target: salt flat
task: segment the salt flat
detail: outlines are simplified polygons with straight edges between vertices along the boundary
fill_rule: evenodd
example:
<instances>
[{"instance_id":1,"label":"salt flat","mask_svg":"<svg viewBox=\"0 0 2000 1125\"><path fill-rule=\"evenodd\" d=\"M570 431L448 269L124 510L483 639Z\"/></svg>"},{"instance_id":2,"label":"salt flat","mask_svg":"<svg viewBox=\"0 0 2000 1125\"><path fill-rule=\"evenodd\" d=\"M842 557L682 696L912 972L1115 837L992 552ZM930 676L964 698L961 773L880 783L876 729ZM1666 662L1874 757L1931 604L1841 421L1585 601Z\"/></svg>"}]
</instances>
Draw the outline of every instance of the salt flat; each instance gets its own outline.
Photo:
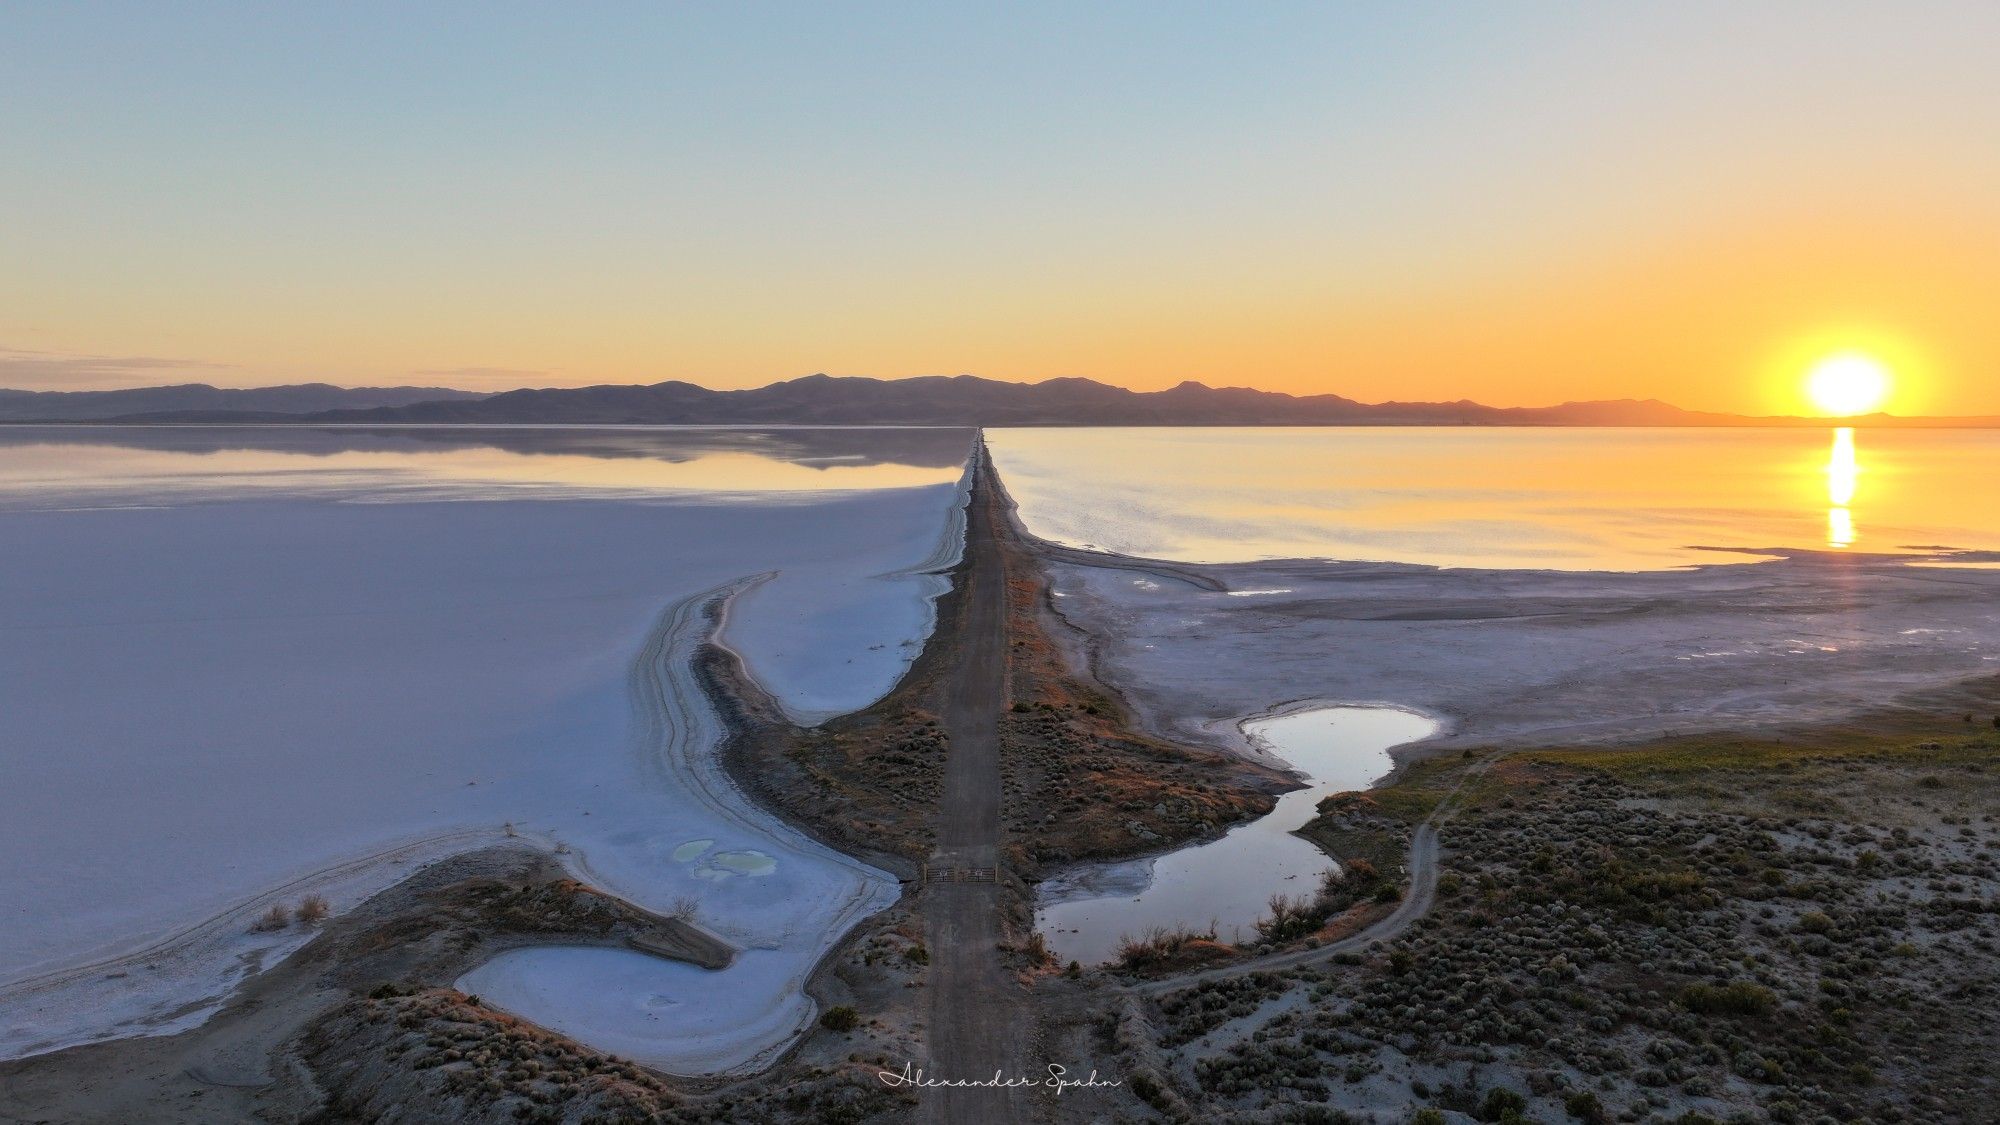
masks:
<instances>
[{"instance_id":1,"label":"salt flat","mask_svg":"<svg viewBox=\"0 0 2000 1125\"><path fill-rule=\"evenodd\" d=\"M1177 568L1223 587L1205 590L1169 575L1064 562L1053 566L1058 607L1094 637L1102 672L1134 698L1149 722L1187 737L1252 749L1235 729L1235 719L1287 702L1380 703L1412 707L1443 720L1445 731L1421 747L1582 743L1837 719L1912 692L2000 671L2000 572L1982 568L1913 566L1900 558L1803 551L1765 562L1646 572L1491 571L1310 560Z\"/></svg>"},{"instance_id":2,"label":"salt flat","mask_svg":"<svg viewBox=\"0 0 2000 1125\"><path fill-rule=\"evenodd\" d=\"M700 922L751 951L723 973L756 1043L717 1034L710 1049L741 1063L812 1014L796 985L830 941L896 893L890 877L826 850L752 810L704 762L717 732L704 703L677 680L713 606L728 602L721 637L792 713L807 719L863 706L890 687L929 630L932 600L958 547L959 470L927 469L930 482L859 490L658 490L595 500L585 484L539 499L388 489L378 469L318 475L296 464L307 485L188 490L156 479L63 492L65 510L34 509L18 473L0 521L9 577L0 587L1 834L9 861L0 874L0 1055L13 1056L106 1036L172 1030L203 1019L236 980L303 941L301 931L252 935L247 924L266 904L318 891L343 908L436 856L515 835L563 851L579 873L655 911L692 895ZM648 1058L669 1069L705 1070L721 1055Z\"/></svg>"}]
</instances>

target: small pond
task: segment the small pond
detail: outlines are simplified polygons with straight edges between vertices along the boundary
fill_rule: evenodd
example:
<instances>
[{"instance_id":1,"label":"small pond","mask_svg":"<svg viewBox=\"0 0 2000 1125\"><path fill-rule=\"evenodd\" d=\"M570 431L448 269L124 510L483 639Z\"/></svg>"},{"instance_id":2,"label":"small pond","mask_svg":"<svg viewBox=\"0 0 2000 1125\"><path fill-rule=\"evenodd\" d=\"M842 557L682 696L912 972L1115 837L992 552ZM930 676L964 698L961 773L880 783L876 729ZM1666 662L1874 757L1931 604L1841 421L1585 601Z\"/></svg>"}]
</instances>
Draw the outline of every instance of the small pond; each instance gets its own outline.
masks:
<instances>
[{"instance_id":1,"label":"small pond","mask_svg":"<svg viewBox=\"0 0 2000 1125\"><path fill-rule=\"evenodd\" d=\"M1390 707L1332 705L1246 722L1245 731L1305 777L1308 787L1282 795L1273 811L1212 841L1151 858L1075 869L1048 881L1038 889L1037 927L1061 962L1101 963L1115 958L1122 940L1157 928L1206 930L1212 922L1220 940L1250 939L1273 894L1297 897L1313 894L1323 873L1337 866L1320 849L1292 832L1312 819L1318 801L1333 793L1366 789L1393 769L1389 749L1432 736L1438 725L1426 716Z\"/></svg>"}]
</instances>

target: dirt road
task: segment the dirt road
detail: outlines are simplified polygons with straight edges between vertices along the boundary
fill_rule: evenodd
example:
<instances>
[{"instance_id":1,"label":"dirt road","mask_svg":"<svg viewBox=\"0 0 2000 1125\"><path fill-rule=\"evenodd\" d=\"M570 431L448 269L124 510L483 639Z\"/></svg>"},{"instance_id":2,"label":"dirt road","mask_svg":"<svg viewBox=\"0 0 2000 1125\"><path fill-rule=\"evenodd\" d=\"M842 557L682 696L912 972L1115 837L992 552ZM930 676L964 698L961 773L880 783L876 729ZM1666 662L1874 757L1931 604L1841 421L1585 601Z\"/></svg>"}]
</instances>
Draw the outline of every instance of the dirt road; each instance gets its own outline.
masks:
<instances>
[{"instance_id":1,"label":"dirt road","mask_svg":"<svg viewBox=\"0 0 2000 1125\"><path fill-rule=\"evenodd\" d=\"M965 582L958 662L949 674L943 723L950 738L932 872L995 872L995 881L957 882L935 877L924 885L919 900L930 958L927 1079L972 1081L1035 1076L1027 1052L1032 1026L1027 990L1001 962L1003 884L999 880L1002 784L998 740L998 718L1007 704L1005 606L1008 559L998 538L1007 532L995 496L992 467L981 446L967 513ZM947 1123L1025 1122L1034 1119L1034 1094L1029 1088L956 1087L921 1090L920 1120Z\"/></svg>"}]
</instances>

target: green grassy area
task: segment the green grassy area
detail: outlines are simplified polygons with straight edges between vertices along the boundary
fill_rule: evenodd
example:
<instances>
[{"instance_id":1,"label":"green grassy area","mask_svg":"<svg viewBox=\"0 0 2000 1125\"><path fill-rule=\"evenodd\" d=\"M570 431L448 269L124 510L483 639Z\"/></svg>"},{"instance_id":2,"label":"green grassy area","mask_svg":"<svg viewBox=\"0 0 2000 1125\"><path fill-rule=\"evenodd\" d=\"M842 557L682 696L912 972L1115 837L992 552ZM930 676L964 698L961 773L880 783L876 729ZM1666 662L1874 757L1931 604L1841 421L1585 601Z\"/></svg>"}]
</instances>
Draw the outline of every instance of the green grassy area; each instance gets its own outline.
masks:
<instances>
[{"instance_id":1,"label":"green grassy area","mask_svg":"<svg viewBox=\"0 0 2000 1125\"><path fill-rule=\"evenodd\" d=\"M1735 771L1775 772L1807 771L1860 758L1877 764L1945 767L1991 761L2000 750L2000 736L1990 730L1956 734L1886 735L1878 732L1831 729L1805 737L1759 740L1725 736L1694 737L1627 749L1538 750L1514 755L1519 761L1598 770L1626 780L1674 781L1693 776Z\"/></svg>"},{"instance_id":2,"label":"green grassy area","mask_svg":"<svg viewBox=\"0 0 2000 1125\"><path fill-rule=\"evenodd\" d=\"M1858 727L1830 727L1797 736L1756 738L1723 734L1677 738L1657 743L1615 748L1553 748L1512 751L1466 751L1413 763L1391 784L1370 794L1383 812L1414 824L1424 819L1448 796L1461 808L1475 808L1504 797L1517 784L1545 770L1588 770L1684 796L1726 798L1737 794L1732 784L1746 775L1803 783L1856 763L1946 773L1981 772L2000 761L2000 732L1985 725L1932 723L1915 730L1900 732ZM1796 800L1810 804L1812 793L1802 790Z\"/></svg>"}]
</instances>

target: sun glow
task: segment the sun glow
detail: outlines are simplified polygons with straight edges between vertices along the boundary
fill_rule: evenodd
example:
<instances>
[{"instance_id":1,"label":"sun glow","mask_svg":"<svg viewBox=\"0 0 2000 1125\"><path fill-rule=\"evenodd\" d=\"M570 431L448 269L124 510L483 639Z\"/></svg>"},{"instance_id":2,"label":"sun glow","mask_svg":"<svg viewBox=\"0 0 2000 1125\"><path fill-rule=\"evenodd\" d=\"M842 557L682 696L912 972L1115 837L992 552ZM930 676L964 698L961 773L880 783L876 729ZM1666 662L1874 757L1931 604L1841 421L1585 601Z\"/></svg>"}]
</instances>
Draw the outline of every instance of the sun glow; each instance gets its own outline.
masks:
<instances>
[{"instance_id":1,"label":"sun glow","mask_svg":"<svg viewBox=\"0 0 2000 1125\"><path fill-rule=\"evenodd\" d=\"M1889 370L1882 362L1864 354L1849 352L1826 357L1814 365L1807 378L1807 394L1816 408L1827 415L1840 416L1858 415L1878 409L1889 393L1891 382Z\"/></svg>"}]
</instances>

